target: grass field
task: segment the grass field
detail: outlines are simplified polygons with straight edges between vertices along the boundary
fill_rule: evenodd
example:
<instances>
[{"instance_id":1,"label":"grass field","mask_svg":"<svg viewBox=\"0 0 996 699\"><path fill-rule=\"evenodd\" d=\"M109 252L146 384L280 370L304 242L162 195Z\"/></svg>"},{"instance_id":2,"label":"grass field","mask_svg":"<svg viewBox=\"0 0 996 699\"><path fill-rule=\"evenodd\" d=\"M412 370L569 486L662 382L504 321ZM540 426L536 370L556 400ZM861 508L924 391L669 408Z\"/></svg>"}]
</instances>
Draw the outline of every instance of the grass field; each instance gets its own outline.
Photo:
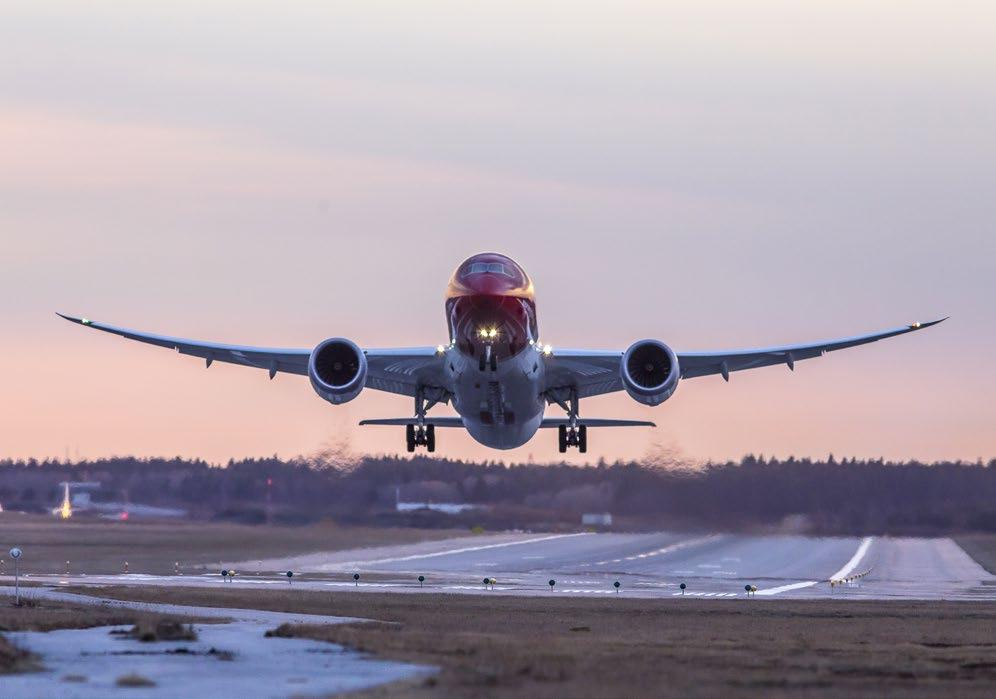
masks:
<instances>
[{"instance_id":1,"label":"grass field","mask_svg":"<svg viewBox=\"0 0 996 699\"><path fill-rule=\"evenodd\" d=\"M276 633L333 641L383 657L440 666L440 675L424 680L366 691L369 697L613 697L822 696L990 697L996 677L996 605L980 603L940 603L749 600L637 600L622 598L593 599L425 594L333 593L267 590L267 594L243 590L107 588L101 594L119 598L212 606L229 606L364 617L387 623L281 627Z\"/></svg>"},{"instance_id":2,"label":"grass field","mask_svg":"<svg viewBox=\"0 0 996 699\"><path fill-rule=\"evenodd\" d=\"M254 526L193 522L123 522L76 519L62 521L48 517L1 513L0 518L0 558L7 558L7 549L18 545L24 552L20 565L22 573L51 574L64 573L68 559L71 572L93 574L123 572L125 561L131 573L170 574L178 560L186 573L207 565L319 551L328 551L370 546L409 543L469 534L465 531L338 526L330 522L301 527ZM6 560L0 568L3 574L13 574L11 560Z\"/></svg>"},{"instance_id":3,"label":"grass field","mask_svg":"<svg viewBox=\"0 0 996 699\"><path fill-rule=\"evenodd\" d=\"M980 534L978 535L968 535L956 538L956 542L977 562L992 574L996 574L996 535L988 535Z\"/></svg>"}]
</instances>

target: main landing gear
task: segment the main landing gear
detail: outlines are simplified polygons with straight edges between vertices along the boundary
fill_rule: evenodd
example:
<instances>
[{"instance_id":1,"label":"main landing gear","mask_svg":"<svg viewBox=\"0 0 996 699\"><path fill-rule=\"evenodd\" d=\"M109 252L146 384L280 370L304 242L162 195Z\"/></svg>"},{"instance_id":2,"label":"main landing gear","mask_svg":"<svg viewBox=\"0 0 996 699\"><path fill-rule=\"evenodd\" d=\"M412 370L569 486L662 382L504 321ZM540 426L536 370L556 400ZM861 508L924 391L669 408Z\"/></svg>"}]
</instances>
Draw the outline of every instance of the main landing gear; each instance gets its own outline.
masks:
<instances>
[{"instance_id":1,"label":"main landing gear","mask_svg":"<svg viewBox=\"0 0 996 699\"><path fill-rule=\"evenodd\" d=\"M558 427L558 447L560 453L565 453L569 447L576 447L580 453L587 453L587 427L579 422L579 400L576 389L570 388L551 391L547 394L548 399L556 403L567 412L568 423Z\"/></svg>"},{"instance_id":2,"label":"main landing gear","mask_svg":"<svg viewBox=\"0 0 996 699\"><path fill-rule=\"evenodd\" d=\"M586 453L587 449L587 428L584 424L571 427L564 425L560 425L558 429L558 445L560 453L566 453L568 447L574 446L578 448L579 453Z\"/></svg>"},{"instance_id":3,"label":"main landing gear","mask_svg":"<svg viewBox=\"0 0 996 699\"><path fill-rule=\"evenodd\" d=\"M415 395L415 417L413 423L406 425L406 448L408 452L414 452L417 446L425 446L428 452L434 452L436 444L435 437L435 427L431 424L425 424L426 412L437 403L446 401L446 394L438 388L419 386Z\"/></svg>"},{"instance_id":4,"label":"main landing gear","mask_svg":"<svg viewBox=\"0 0 996 699\"><path fill-rule=\"evenodd\" d=\"M406 426L406 447L408 452L414 452L417 446L425 446L428 452L435 452L435 436L434 425L420 425L410 424Z\"/></svg>"}]
</instances>

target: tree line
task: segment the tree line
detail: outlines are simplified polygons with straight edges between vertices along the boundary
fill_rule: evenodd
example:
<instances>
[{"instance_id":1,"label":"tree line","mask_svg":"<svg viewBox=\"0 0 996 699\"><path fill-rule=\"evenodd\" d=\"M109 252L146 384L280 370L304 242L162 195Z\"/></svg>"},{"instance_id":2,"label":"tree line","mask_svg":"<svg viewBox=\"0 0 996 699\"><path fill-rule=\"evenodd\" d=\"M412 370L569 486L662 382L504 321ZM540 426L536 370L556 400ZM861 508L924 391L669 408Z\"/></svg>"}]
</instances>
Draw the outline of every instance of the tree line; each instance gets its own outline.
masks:
<instances>
[{"instance_id":1,"label":"tree line","mask_svg":"<svg viewBox=\"0 0 996 699\"><path fill-rule=\"evenodd\" d=\"M612 513L615 527L632 529L665 528L840 534L925 535L969 531L996 531L996 461L968 463L959 461L927 463L848 459L767 459L750 455L738 461L689 465L671 459L586 465L478 462L421 456L409 458L387 456L347 459L336 453L324 453L302 459L254 458L213 465L201 460L119 457L82 461L0 461L0 504L6 510L46 512L61 500L60 481L100 481L93 499L185 508L192 517L247 522L304 523L324 518L353 523L432 526L481 526L489 528L577 528L583 513ZM469 503L479 507L455 516L426 511L396 512L396 498L407 501Z\"/></svg>"}]
</instances>

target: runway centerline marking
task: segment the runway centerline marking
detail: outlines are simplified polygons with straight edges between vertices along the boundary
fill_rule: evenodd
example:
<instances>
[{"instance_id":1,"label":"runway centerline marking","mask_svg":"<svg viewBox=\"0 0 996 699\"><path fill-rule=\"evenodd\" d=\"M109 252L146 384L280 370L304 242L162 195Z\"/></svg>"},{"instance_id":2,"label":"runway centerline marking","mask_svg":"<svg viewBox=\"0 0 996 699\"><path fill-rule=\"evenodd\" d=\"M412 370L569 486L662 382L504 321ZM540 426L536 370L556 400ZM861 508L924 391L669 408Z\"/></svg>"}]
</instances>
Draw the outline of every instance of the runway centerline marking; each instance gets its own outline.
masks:
<instances>
[{"instance_id":1,"label":"runway centerline marking","mask_svg":"<svg viewBox=\"0 0 996 699\"><path fill-rule=\"evenodd\" d=\"M417 560L465 553L534 543L570 537L587 536L588 532L551 535L516 541L465 547L421 554L411 554L406 556L392 557L377 559L344 562L336 565L337 567L356 566Z\"/></svg>"},{"instance_id":2,"label":"runway centerline marking","mask_svg":"<svg viewBox=\"0 0 996 699\"><path fill-rule=\"evenodd\" d=\"M712 535L678 542L653 551L647 552L626 557L596 562L595 565L605 565L611 563L619 563L625 561L632 561L665 554L692 546L702 544L720 538L719 534Z\"/></svg>"}]
</instances>

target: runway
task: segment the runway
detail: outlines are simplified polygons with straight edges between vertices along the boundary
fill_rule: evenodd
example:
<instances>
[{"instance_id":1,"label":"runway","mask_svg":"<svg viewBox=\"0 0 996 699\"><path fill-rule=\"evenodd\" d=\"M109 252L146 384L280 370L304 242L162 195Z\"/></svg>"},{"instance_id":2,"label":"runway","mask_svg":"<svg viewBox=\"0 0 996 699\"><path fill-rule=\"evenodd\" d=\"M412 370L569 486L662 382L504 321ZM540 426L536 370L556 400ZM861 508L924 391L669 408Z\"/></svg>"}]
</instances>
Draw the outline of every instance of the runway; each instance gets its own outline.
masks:
<instances>
[{"instance_id":1,"label":"runway","mask_svg":"<svg viewBox=\"0 0 996 699\"><path fill-rule=\"evenodd\" d=\"M622 595L632 597L705 597L721 599L746 596L745 584L757 587L755 598L814 598L960 600L996 600L996 580L949 538L819 538L800 536L752 536L731 534L625 533L584 533L552 534L519 532L465 537L415 544L310 554L283 559L219 563L217 570L195 575L31 576L33 580L62 584L242 585L250 586L291 585L301 589L427 591L486 594ZM223 567L239 571L234 582L225 583L218 573ZM832 587L828 581L856 577L860 578ZM484 586L484 578L495 578L496 584ZM290 583L283 573L289 570L295 573ZM423 587L415 580L420 574L426 578Z\"/></svg>"}]
</instances>

